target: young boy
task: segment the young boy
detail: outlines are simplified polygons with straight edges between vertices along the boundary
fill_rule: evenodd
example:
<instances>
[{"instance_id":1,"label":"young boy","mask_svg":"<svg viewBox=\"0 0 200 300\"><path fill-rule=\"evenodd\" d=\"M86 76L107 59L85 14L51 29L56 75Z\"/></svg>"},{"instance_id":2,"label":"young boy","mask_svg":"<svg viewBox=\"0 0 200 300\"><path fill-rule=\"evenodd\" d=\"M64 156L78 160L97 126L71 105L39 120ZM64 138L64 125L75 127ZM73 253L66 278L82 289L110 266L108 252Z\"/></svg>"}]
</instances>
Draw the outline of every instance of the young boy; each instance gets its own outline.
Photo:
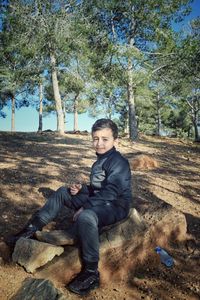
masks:
<instances>
[{"instance_id":1,"label":"young boy","mask_svg":"<svg viewBox=\"0 0 200 300\"><path fill-rule=\"evenodd\" d=\"M99 233L103 227L117 222L127 217L129 210L132 197L131 192L131 174L128 160L123 157L115 148L118 141L118 129L115 123L109 119L99 119L94 124L92 128L92 133L93 145L96 152L97 158L96 162L92 166L90 177L90 185L74 184L69 188L63 187L59 188L47 201L45 205L38 211L31 221L31 224L27 225L19 234L14 237L15 242L21 237L29 238L33 237L38 229L39 231L56 217L64 205L75 210L74 218L74 234L73 238L77 240L81 250L82 266L82 270L68 285L69 290L80 295L85 295L91 290L99 286L99 274L98 270L99 252Z\"/></svg>"}]
</instances>

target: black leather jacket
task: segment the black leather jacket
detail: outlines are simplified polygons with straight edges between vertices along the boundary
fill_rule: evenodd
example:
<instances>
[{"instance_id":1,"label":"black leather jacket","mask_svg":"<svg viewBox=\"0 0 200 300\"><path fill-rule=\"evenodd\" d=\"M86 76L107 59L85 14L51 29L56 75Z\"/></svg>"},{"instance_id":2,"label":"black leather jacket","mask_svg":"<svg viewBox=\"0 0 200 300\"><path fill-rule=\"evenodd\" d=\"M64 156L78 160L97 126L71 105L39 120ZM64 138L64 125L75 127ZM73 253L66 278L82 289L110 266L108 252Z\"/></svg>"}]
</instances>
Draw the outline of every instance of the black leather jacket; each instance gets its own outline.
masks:
<instances>
[{"instance_id":1,"label":"black leather jacket","mask_svg":"<svg viewBox=\"0 0 200 300\"><path fill-rule=\"evenodd\" d=\"M129 163L127 159L125 158L113 147L113 148L104 154L97 154L97 160L92 166L90 177L90 186L84 185L79 193L73 197L73 202L77 209L81 206L85 208L90 208L94 206L110 205L119 206L123 207L127 212L129 210L132 199L131 186L131 173Z\"/></svg>"}]
</instances>

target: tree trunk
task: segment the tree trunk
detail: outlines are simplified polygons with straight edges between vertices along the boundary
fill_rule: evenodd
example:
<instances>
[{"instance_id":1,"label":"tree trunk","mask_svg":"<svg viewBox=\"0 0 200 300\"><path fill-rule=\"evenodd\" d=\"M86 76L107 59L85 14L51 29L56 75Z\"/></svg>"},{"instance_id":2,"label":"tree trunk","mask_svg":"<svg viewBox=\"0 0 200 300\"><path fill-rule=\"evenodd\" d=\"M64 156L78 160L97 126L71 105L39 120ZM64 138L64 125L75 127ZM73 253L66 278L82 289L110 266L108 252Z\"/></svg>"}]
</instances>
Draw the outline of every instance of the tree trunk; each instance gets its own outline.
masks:
<instances>
[{"instance_id":1,"label":"tree trunk","mask_svg":"<svg viewBox=\"0 0 200 300\"><path fill-rule=\"evenodd\" d=\"M132 64L131 59L129 59L128 66L128 77L127 90L128 98L129 116L129 136L131 140L136 140L138 137L138 133L136 116L135 103L135 99L133 86L132 73Z\"/></svg>"},{"instance_id":2,"label":"tree trunk","mask_svg":"<svg viewBox=\"0 0 200 300\"><path fill-rule=\"evenodd\" d=\"M57 76L56 63L56 59L54 54L52 52L50 55L51 60L52 72L52 80L54 95L56 107L57 115L57 129L58 131L61 135L64 134L64 121L62 105L61 97L60 95L58 81Z\"/></svg>"},{"instance_id":3,"label":"tree trunk","mask_svg":"<svg viewBox=\"0 0 200 300\"><path fill-rule=\"evenodd\" d=\"M66 102L64 98L63 103L63 112L64 124L66 127L65 123L66 125Z\"/></svg>"},{"instance_id":4,"label":"tree trunk","mask_svg":"<svg viewBox=\"0 0 200 300\"><path fill-rule=\"evenodd\" d=\"M195 139L196 142L199 142L200 140L199 128L197 120L197 118L196 118L193 123L194 127Z\"/></svg>"},{"instance_id":5,"label":"tree trunk","mask_svg":"<svg viewBox=\"0 0 200 300\"><path fill-rule=\"evenodd\" d=\"M78 131L78 112L77 108L78 104L78 95L76 95L74 101L74 131Z\"/></svg>"},{"instance_id":6,"label":"tree trunk","mask_svg":"<svg viewBox=\"0 0 200 300\"><path fill-rule=\"evenodd\" d=\"M198 115L199 111L198 102L195 98L192 104L192 122L194 127L195 141L200 141L200 137L198 127Z\"/></svg>"},{"instance_id":7,"label":"tree trunk","mask_svg":"<svg viewBox=\"0 0 200 300\"><path fill-rule=\"evenodd\" d=\"M12 107L11 122L11 131L14 132L15 132L15 98L16 97L12 96Z\"/></svg>"},{"instance_id":8,"label":"tree trunk","mask_svg":"<svg viewBox=\"0 0 200 300\"><path fill-rule=\"evenodd\" d=\"M42 132L43 124L42 116L43 110L43 86L41 82L40 81L39 88L39 123L38 132Z\"/></svg>"},{"instance_id":9,"label":"tree trunk","mask_svg":"<svg viewBox=\"0 0 200 300\"><path fill-rule=\"evenodd\" d=\"M127 88L128 99L129 115L129 136L132 141L137 139L138 137L138 130L136 117L135 100L135 91L133 87L133 76L132 78L133 66L132 57L128 57L128 66L127 73L128 77ZM135 23L134 15L132 15L132 19L131 19L129 35L128 40L128 47L131 48L135 45L135 38L134 40L136 25L136 21ZM132 12L134 12L134 5L132 5L131 8Z\"/></svg>"},{"instance_id":10,"label":"tree trunk","mask_svg":"<svg viewBox=\"0 0 200 300\"><path fill-rule=\"evenodd\" d=\"M191 127L190 125L187 131L187 138L189 139L191 135Z\"/></svg>"},{"instance_id":11,"label":"tree trunk","mask_svg":"<svg viewBox=\"0 0 200 300\"><path fill-rule=\"evenodd\" d=\"M156 126L157 124L156 129L156 135L160 136L161 132L160 133L161 129L161 123L160 108L160 96L158 92L156 100L156 114L157 112L156 121Z\"/></svg>"},{"instance_id":12,"label":"tree trunk","mask_svg":"<svg viewBox=\"0 0 200 300\"><path fill-rule=\"evenodd\" d=\"M186 99L188 105L190 109L191 119L194 128L195 140L195 141L199 142L200 140L199 126L200 124L199 119L199 115L200 109L199 100L197 95L194 95L191 103L190 101Z\"/></svg>"}]
</instances>

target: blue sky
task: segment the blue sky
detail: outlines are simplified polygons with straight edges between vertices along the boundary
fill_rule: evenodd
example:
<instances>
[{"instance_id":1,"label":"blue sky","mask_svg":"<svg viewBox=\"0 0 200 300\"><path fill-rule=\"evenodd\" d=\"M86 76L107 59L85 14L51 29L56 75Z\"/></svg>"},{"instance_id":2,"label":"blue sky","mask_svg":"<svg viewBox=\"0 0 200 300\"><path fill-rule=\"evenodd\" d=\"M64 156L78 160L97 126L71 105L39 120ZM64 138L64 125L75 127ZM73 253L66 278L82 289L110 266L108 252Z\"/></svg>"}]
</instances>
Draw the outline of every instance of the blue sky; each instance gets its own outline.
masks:
<instances>
[{"instance_id":1,"label":"blue sky","mask_svg":"<svg viewBox=\"0 0 200 300\"><path fill-rule=\"evenodd\" d=\"M199 16L200 16L200 0L194 0L192 4L191 3L192 10L190 14L191 15L186 16L183 22L177 23L174 27L175 30L179 30L184 28L184 27L186 28L189 23L190 20L195 18Z\"/></svg>"},{"instance_id":2,"label":"blue sky","mask_svg":"<svg viewBox=\"0 0 200 300\"><path fill-rule=\"evenodd\" d=\"M15 131L21 131L30 132L37 131L38 127L38 113L35 108L29 107L25 107L27 108L22 108L18 110L16 108L15 121ZM200 15L200 0L194 0L192 7L192 11L190 15L186 17L183 23L175 25L175 29L178 30L184 27L186 27L190 20ZM10 131L11 127L11 108L6 106L3 110L6 114L6 118L0 118L0 131ZM94 118L89 117L87 113L83 113L85 114L79 115L79 130L86 130L90 131L91 127L95 120ZM51 115L43 118L43 130L49 129L56 130L56 124L57 124L55 115ZM66 130L73 130L73 114L68 114L67 117Z\"/></svg>"},{"instance_id":3,"label":"blue sky","mask_svg":"<svg viewBox=\"0 0 200 300\"><path fill-rule=\"evenodd\" d=\"M26 107L28 108L20 108L18 111L16 108L15 119L15 131L33 132L38 130L39 118L38 113L35 108L30 107ZM89 117L87 113L86 113L79 115L78 121L79 125L79 130L85 130L90 131L92 125L95 121L95 119L90 117ZM10 131L11 127L11 109L7 108L3 109L3 110L7 115L6 119L0 118L0 131ZM56 130L57 123L56 119L56 115L54 114L43 118L43 130L51 129L52 130ZM66 122L66 130L73 130L73 114L67 114Z\"/></svg>"}]
</instances>

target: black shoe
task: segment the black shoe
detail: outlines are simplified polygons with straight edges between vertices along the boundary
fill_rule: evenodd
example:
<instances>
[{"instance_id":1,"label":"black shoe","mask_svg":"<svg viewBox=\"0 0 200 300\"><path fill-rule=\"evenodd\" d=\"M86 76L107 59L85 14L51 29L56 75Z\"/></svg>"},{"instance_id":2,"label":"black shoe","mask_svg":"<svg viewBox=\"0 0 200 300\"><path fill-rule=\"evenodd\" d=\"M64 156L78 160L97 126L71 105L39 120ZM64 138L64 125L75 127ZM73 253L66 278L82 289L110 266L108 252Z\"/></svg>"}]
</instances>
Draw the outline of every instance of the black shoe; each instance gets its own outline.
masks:
<instances>
[{"instance_id":1,"label":"black shoe","mask_svg":"<svg viewBox=\"0 0 200 300\"><path fill-rule=\"evenodd\" d=\"M68 285L69 290L77 294L81 295L85 295L89 293L92 290L99 287L100 278L98 270L92 271L90 271L86 269L79 273Z\"/></svg>"},{"instance_id":2,"label":"black shoe","mask_svg":"<svg viewBox=\"0 0 200 300\"><path fill-rule=\"evenodd\" d=\"M8 237L5 241L9 246L14 247L17 241L18 240L22 237L25 238L30 239L28 238L33 238L35 234L36 231L38 231L38 228L31 224L30 225L18 233L18 234L10 236L11 237Z\"/></svg>"}]
</instances>

